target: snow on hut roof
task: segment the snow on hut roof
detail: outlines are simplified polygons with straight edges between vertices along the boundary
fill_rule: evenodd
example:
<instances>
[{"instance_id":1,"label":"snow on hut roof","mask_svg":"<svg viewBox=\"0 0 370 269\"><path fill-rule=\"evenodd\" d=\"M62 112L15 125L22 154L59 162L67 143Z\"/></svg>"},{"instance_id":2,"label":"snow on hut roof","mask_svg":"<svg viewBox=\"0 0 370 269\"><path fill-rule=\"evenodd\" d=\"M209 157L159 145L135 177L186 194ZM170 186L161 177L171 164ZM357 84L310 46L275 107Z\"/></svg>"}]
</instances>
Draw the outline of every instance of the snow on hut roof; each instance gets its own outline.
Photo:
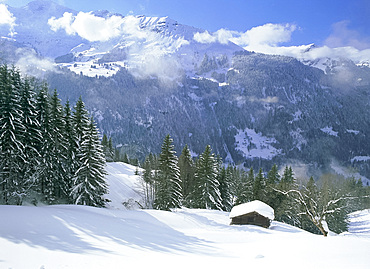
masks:
<instances>
[{"instance_id":1,"label":"snow on hut roof","mask_svg":"<svg viewBox=\"0 0 370 269\"><path fill-rule=\"evenodd\" d=\"M230 218L232 218L243 215L253 212L256 212L261 215L272 220L274 219L274 212L273 208L266 204L258 200L255 200L250 202L241 204L233 207L229 215Z\"/></svg>"}]
</instances>

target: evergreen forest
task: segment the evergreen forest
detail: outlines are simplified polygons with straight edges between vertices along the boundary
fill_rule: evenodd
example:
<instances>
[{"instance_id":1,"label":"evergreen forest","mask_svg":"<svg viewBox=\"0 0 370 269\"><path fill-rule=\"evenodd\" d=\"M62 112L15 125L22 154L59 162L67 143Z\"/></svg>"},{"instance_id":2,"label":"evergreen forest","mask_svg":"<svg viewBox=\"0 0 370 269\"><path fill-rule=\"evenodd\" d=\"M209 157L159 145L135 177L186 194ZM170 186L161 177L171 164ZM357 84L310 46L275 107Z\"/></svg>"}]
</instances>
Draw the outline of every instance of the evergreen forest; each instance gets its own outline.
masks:
<instances>
[{"instance_id":1,"label":"evergreen forest","mask_svg":"<svg viewBox=\"0 0 370 269\"><path fill-rule=\"evenodd\" d=\"M222 159L214 154L210 145L206 146L204 152L196 158L191 157L191 151L186 144L178 158L174 149L173 141L168 134L164 140L159 155L149 154L142 165L141 180L143 196L145 196L143 208L152 208L162 210L168 210L181 207L230 211L233 206L255 200L263 201L274 209L276 220L295 226L314 233L328 235L324 226L326 222L332 232L340 233L347 230L348 226L347 214L351 212L370 207L370 188L362 184L361 180L353 178L344 178L331 174L324 174L316 180L312 177L308 179L297 178L290 166L286 166L280 174L277 165L273 165L269 171L265 172L260 167L257 171L252 167L248 169L224 165Z\"/></svg>"},{"instance_id":2,"label":"evergreen forest","mask_svg":"<svg viewBox=\"0 0 370 269\"><path fill-rule=\"evenodd\" d=\"M263 201L274 209L276 220L293 225L314 233L326 234L325 223L327 223L332 231L339 233L348 230L347 213L370 207L369 187L362 184L361 180L353 178L346 179L330 174L324 174L319 178L296 178L291 167L287 166L280 173L277 165L273 165L269 171L263 171L262 167L225 166L224 161L213 153L210 145L206 145L203 153L194 158L191 150L186 144L178 157L173 140L169 134L164 138L160 154L150 153L140 165L138 159L130 159L127 154L121 155L120 151L114 148L111 138L104 134L101 139L94 120L89 114L81 97L72 108L68 100L63 106L56 90L51 91L46 84L30 77L22 77L17 68L1 65L0 73L0 204L14 205L31 204L76 204L100 207L104 207L107 201L102 196L107 193L105 162L121 161L142 167L136 171L140 178L144 202L141 207L162 210L170 210L182 207L230 211L233 206L255 200Z\"/></svg>"},{"instance_id":3,"label":"evergreen forest","mask_svg":"<svg viewBox=\"0 0 370 269\"><path fill-rule=\"evenodd\" d=\"M105 202L102 196L107 192L104 152L99 139L98 131L93 119L89 114L81 97L72 109L68 101L63 106L56 90L51 91L46 84L29 77L23 78L16 68L3 65L0 68L0 199L0 204L20 205L25 204L48 204L67 203L103 207Z\"/></svg>"}]
</instances>

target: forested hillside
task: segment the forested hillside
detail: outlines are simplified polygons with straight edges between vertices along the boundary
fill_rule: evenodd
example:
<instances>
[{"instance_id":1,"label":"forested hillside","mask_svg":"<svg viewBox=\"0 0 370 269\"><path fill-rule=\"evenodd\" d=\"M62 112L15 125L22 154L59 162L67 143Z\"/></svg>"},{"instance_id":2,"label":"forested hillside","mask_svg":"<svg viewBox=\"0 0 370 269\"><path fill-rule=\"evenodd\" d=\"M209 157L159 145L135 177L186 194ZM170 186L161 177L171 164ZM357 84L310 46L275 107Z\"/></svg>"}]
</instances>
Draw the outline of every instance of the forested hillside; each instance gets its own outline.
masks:
<instances>
[{"instance_id":1,"label":"forested hillside","mask_svg":"<svg viewBox=\"0 0 370 269\"><path fill-rule=\"evenodd\" d=\"M55 89L51 96L47 85L29 77L23 78L17 69L2 65L0 69L0 189L0 204L17 204L15 205L46 203L46 204L69 203L96 206L104 206L105 202L102 196L107 192L107 186L105 180L105 161L97 130L93 118L89 116L81 97L72 110L68 101L63 107Z\"/></svg>"}]
</instances>

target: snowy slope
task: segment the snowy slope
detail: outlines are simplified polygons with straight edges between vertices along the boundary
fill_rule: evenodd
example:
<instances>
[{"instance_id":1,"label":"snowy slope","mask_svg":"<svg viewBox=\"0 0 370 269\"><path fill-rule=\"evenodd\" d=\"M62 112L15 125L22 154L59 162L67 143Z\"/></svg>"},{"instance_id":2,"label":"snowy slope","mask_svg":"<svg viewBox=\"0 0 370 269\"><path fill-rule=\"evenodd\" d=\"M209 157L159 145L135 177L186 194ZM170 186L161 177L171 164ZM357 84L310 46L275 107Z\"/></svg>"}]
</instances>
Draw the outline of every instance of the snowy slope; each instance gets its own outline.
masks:
<instances>
[{"instance_id":1,"label":"snowy slope","mask_svg":"<svg viewBox=\"0 0 370 269\"><path fill-rule=\"evenodd\" d=\"M109 186L110 192L104 197L112 201L108 203L108 208L113 209L124 209L127 207L122 204L124 203L128 203L134 208L138 208L138 203L142 204L141 203L142 198L140 192L140 176L135 175L136 167L125 163L119 162L112 162L107 164L106 168L108 173L107 182Z\"/></svg>"},{"instance_id":2,"label":"snowy slope","mask_svg":"<svg viewBox=\"0 0 370 269\"><path fill-rule=\"evenodd\" d=\"M366 236L370 238L370 209L366 209L368 210L357 211L350 214L350 219L349 234L356 235L363 237Z\"/></svg>"},{"instance_id":3,"label":"snowy slope","mask_svg":"<svg viewBox=\"0 0 370 269\"><path fill-rule=\"evenodd\" d=\"M174 263L187 267L199 268L199 262L206 263L213 268L224 268L228 266L240 266L245 263L261 268L286 266L284 268L366 268L370 263L369 251L370 239L350 236L337 236L325 238L318 235L313 235L293 227L276 222L268 229L252 226L229 226L227 213L216 211L183 209L176 212L166 212L150 210L127 211L102 209L78 206L16 207L14 206L0 206L0 212L3 220L0 225L0 268L145 268L173 268Z\"/></svg>"},{"instance_id":4,"label":"snowy slope","mask_svg":"<svg viewBox=\"0 0 370 269\"><path fill-rule=\"evenodd\" d=\"M199 264L207 264L209 268L226 268L232 266L242 266L246 264L260 268L335 268L368 268L370 261L368 251L370 244L368 233L370 229L370 211L353 213L354 225L346 235L324 237L319 235L314 235L294 227L274 221L268 230L257 226L230 226L228 213L213 210L181 209L171 212L151 210L129 210L105 209L71 205L38 207L0 206L0 268L160 268L173 268L175 264L185 267L199 268ZM136 186L138 177L134 175L135 167L120 163L108 163L110 191L109 197L112 201L110 208L131 197L137 197Z\"/></svg>"}]
</instances>

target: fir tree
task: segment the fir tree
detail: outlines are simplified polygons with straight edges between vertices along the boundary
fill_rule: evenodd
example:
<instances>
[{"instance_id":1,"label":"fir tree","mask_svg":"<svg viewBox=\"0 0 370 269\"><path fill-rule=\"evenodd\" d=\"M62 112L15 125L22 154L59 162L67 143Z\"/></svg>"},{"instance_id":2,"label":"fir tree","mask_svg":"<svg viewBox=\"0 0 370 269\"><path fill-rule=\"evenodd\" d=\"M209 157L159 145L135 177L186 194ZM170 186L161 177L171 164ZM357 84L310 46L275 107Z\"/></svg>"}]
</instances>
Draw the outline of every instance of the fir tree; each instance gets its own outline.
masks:
<instances>
[{"instance_id":1,"label":"fir tree","mask_svg":"<svg viewBox=\"0 0 370 269\"><path fill-rule=\"evenodd\" d=\"M223 165L219 170L218 177L219 184L219 188L221 199L221 205L222 205L221 209L225 211L230 211L232 207L232 203L231 196L229 189L230 183L230 178L229 178L225 168Z\"/></svg>"},{"instance_id":2,"label":"fir tree","mask_svg":"<svg viewBox=\"0 0 370 269\"><path fill-rule=\"evenodd\" d=\"M49 135L50 139L48 148L49 162L51 162L52 166L49 172L50 177L53 182L54 190L54 198L65 202L68 201L69 194L68 183L68 179L66 176L66 170L65 172L67 157L66 155L67 151L67 145L65 129L65 124L63 116L63 108L57 92L55 88L53 95L52 94L50 101L50 111L49 122Z\"/></svg>"},{"instance_id":3,"label":"fir tree","mask_svg":"<svg viewBox=\"0 0 370 269\"><path fill-rule=\"evenodd\" d=\"M207 145L205 151L200 155L199 159L196 164L195 181L195 185L192 193L190 202L192 206L196 208L217 209L221 209L221 196L219 190L219 183L217 177L218 172L217 170L218 166L211 148L210 145Z\"/></svg>"},{"instance_id":4,"label":"fir tree","mask_svg":"<svg viewBox=\"0 0 370 269\"><path fill-rule=\"evenodd\" d=\"M68 99L64 107L63 119L64 121L64 140L65 144L63 148L65 151L62 153L65 157L64 164L64 168L65 176L64 174L65 185L64 187L68 194L68 198L69 202L71 201L70 192L72 185L72 181L76 171L77 171L76 157L77 151L77 138L75 132L73 122L72 113Z\"/></svg>"},{"instance_id":5,"label":"fir tree","mask_svg":"<svg viewBox=\"0 0 370 269\"><path fill-rule=\"evenodd\" d=\"M234 179L236 185L235 188L235 193L236 197L235 201L235 205L237 205L248 202L252 199L252 190L253 184L249 184L249 182L247 174L243 171L235 167L232 169L227 169L231 171L229 172Z\"/></svg>"},{"instance_id":6,"label":"fir tree","mask_svg":"<svg viewBox=\"0 0 370 269\"><path fill-rule=\"evenodd\" d=\"M280 176L278 172L278 166L274 164L269 172L268 172L266 180L266 203L276 210L279 205L280 201L279 200L279 193L275 190L280 180Z\"/></svg>"},{"instance_id":7,"label":"fir tree","mask_svg":"<svg viewBox=\"0 0 370 269\"><path fill-rule=\"evenodd\" d=\"M54 163L55 159L53 155L52 146L52 141L53 141L50 130L50 102L47 85L43 84L37 95L36 99L37 99L36 105L37 115L37 119L40 125L40 133L42 138L42 142L38 145L38 150L40 157L37 187L36 190L42 197L45 202L50 204L55 202L55 181L53 176L54 168Z\"/></svg>"},{"instance_id":8,"label":"fir tree","mask_svg":"<svg viewBox=\"0 0 370 269\"><path fill-rule=\"evenodd\" d=\"M130 162L129 158L128 157L127 153L124 153L122 161L125 163L129 164Z\"/></svg>"},{"instance_id":9,"label":"fir tree","mask_svg":"<svg viewBox=\"0 0 370 269\"><path fill-rule=\"evenodd\" d=\"M108 139L107 135L105 134L104 133L102 139L101 143L105 157L106 161L109 162L113 162L114 160L114 150L111 138Z\"/></svg>"},{"instance_id":10,"label":"fir tree","mask_svg":"<svg viewBox=\"0 0 370 269\"><path fill-rule=\"evenodd\" d=\"M161 152L159 159L158 176L156 186L156 190L154 206L156 209L165 210L169 210L172 208L180 208L182 199L182 194L180 176L180 172L178 166L178 160L175 154L173 143L173 141L168 134L163 141Z\"/></svg>"},{"instance_id":11,"label":"fir tree","mask_svg":"<svg viewBox=\"0 0 370 269\"><path fill-rule=\"evenodd\" d=\"M2 203L7 204L21 204L25 191L25 182L21 172L24 171L24 164L27 163L26 157L24 153L24 138L26 129L22 121L23 116L21 112L20 98L21 86L20 75L18 71L14 69L9 69L6 65L0 66L0 127L0 173L1 195Z\"/></svg>"},{"instance_id":12,"label":"fir tree","mask_svg":"<svg viewBox=\"0 0 370 269\"><path fill-rule=\"evenodd\" d=\"M179 165L180 173L180 179L182 183L182 194L186 203L189 193L190 195L190 191L193 187L194 181L194 163L191 156L190 151L187 145L185 145L179 158L178 165Z\"/></svg>"},{"instance_id":13,"label":"fir tree","mask_svg":"<svg viewBox=\"0 0 370 269\"><path fill-rule=\"evenodd\" d=\"M21 173L25 180L27 191L26 195L33 197L28 197L31 202L35 202L37 198L37 193L32 193L36 185L37 181L38 173L38 169L40 162L40 155L38 149L42 142L42 139L40 131L40 125L37 119L36 103L36 99L35 84L31 79L26 78L23 83L20 96L22 118L22 122L25 128L25 132L26 134L23 139L25 159L28 161L24 163L24 168Z\"/></svg>"},{"instance_id":14,"label":"fir tree","mask_svg":"<svg viewBox=\"0 0 370 269\"><path fill-rule=\"evenodd\" d=\"M75 178L78 169L82 168L83 163L81 159L81 155L83 138L88 129L90 122L87 109L86 109L81 97L80 96L77 102L76 102L72 116L73 133L74 139L74 152L75 158L73 164L73 178ZM75 199L71 196L73 203L75 203ZM74 188L74 184L73 182L71 188Z\"/></svg>"},{"instance_id":15,"label":"fir tree","mask_svg":"<svg viewBox=\"0 0 370 269\"><path fill-rule=\"evenodd\" d=\"M78 149L81 145L82 138L86 129L89 125L90 124L89 119L88 112L83 101L81 97L80 96L74 108L74 112L72 118L75 133L77 141L77 147Z\"/></svg>"},{"instance_id":16,"label":"fir tree","mask_svg":"<svg viewBox=\"0 0 370 269\"><path fill-rule=\"evenodd\" d=\"M266 200L265 185L265 179L263 173L262 168L260 168L258 173L256 177L255 178L253 186L253 200L259 200L265 202Z\"/></svg>"},{"instance_id":17,"label":"fir tree","mask_svg":"<svg viewBox=\"0 0 370 269\"><path fill-rule=\"evenodd\" d=\"M103 151L99 139L97 129L92 118L91 118L90 122L86 129L82 128L82 136L80 142L80 148L77 154L77 156L80 165L76 172L71 193L74 204L78 204L99 207L105 207L105 202L103 195L107 193L108 189L105 179L106 174L105 167L105 161Z\"/></svg>"},{"instance_id":18,"label":"fir tree","mask_svg":"<svg viewBox=\"0 0 370 269\"><path fill-rule=\"evenodd\" d=\"M275 213L275 219L295 226L299 227L300 223L300 218L298 215L300 210L299 205L296 201L298 195L294 192L292 192L291 195L283 195L280 193L279 199L280 201L279 205ZM291 167L286 166L282 177L278 185L278 190L282 191L282 192L286 192L290 190L298 190L298 186L297 181L295 178Z\"/></svg>"}]
</instances>

